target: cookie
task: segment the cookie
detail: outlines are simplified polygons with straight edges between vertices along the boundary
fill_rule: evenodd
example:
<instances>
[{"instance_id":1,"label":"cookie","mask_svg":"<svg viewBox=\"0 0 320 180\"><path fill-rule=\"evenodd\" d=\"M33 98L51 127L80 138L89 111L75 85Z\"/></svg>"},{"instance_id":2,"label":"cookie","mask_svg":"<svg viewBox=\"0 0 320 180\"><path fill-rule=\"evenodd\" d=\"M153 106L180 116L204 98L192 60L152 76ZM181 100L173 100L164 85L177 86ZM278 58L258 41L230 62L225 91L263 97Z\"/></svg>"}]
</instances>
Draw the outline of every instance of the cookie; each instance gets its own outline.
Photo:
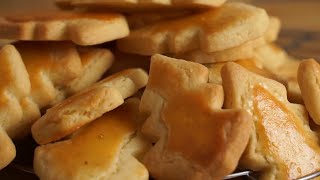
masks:
<instances>
[{"instance_id":1,"label":"cookie","mask_svg":"<svg viewBox=\"0 0 320 180\"><path fill-rule=\"evenodd\" d=\"M143 55L152 55L157 53L164 54L176 54L198 49L207 52L221 51L227 49L238 46L244 43L262 36L266 32L269 21L269 17L264 10L256 7L240 3L228 3L218 8L209 10L201 13L169 21L161 22L131 31L129 36L117 41L117 46L121 51Z\"/></svg>"},{"instance_id":2,"label":"cookie","mask_svg":"<svg viewBox=\"0 0 320 180\"><path fill-rule=\"evenodd\" d=\"M34 101L38 104L39 108L43 108L55 101L58 92L58 88L64 87L72 81L81 75L83 70L80 58L76 48L72 43L64 42L22 42L20 43L16 43L15 46L19 52L27 69L29 76L31 84L31 96Z\"/></svg>"},{"instance_id":3,"label":"cookie","mask_svg":"<svg viewBox=\"0 0 320 180\"><path fill-rule=\"evenodd\" d=\"M101 79L102 76L111 66L113 64L114 58L113 54L109 50L101 48L79 47L78 46L78 51L81 61L83 70L81 75L68 84L66 88L67 94L70 95L74 94L88 87L93 84L100 79Z\"/></svg>"},{"instance_id":4,"label":"cookie","mask_svg":"<svg viewBox=\"0 0 320 180\"><path fill-rule=\"evenodd\" d=\"M277 17L270 16L269 19L269 24L267 30L263 36L247 42L235 47L220 51L212 52L207 52L200 50L195 50L180 54L174 55L172 56L179 58L195 62L202 63L211 63L231 61L246 59L252 58L260 52L261 47L264 47L265 44L268 43L272 42L276 40L278 36L280 28L280 21ZM264 50L262 53L266 50L262 49Z\"/></svg>"},{"instance_id":5,"label":"cookie","mask_svg":"<svg viewBox=\"0 0 320 180\"><path fill-rule=\"evenodd\" d=\"M284 65L288 58L288 54L281 48L275 44L273 43L267 43L267 44L255 48L254 57L257 61L258 61L267 69L274 72L278 71L279 67L283 65Z\"/></svg>"},{"instance_id":6,"label":"cookie","mask_svg":"<svg viewBox=\"0 0 320 180\"><path fill-rule=\"evenodd\" d=\"M25 126L21 127L23 111L20 105L20 100L28 96L30 92L30 83L28 73L23 62L19 53L14 46L10 45L4 45L0 50L0 95L1 99L0 106L0 125L8 134L11 138L15 138L20 133L16 128L26 128Z\"/></svg>"},{"instance_id":7,"label":"cookie","mask_svg":"<svg viewBox=\"0 0 320 180\"><path fill-rule=\"evenodd\" d=\"M281 27L281 22L279 18L274 16L270 16L269 23L267 30L264 36L264 38L265 38L267 42L275 42L273 41L277 40Z\"/></svg>"},{"instance_id":8,"label":"cookie","mask_svg":"<svg viewBox=\"0 0 320 180\"><path fill-rule=\"evenodd\" d=\"M58 41L69 40L80 45L92 45L106 42L125 37L129 34L129 31L127 23L125 19L122 15L114 13L94 13L68 12L59 11L45 14L23 15L9 16L0 18L0 38L22 40L33 40Z\"/></svg>"},{"instance_id":9,"label":"cookie","mask_svg":"<svg viewBox=\"0 0 320 180\"><path fill-rule=\"evenodd\" d=\"M75 94L75 90L79 91L92 84L99 79L112 62L112 55L110 51L96 48L90 48L87 50L79 50L72 43L64 42L20 42L13 44L17 49L10 45L3 47L2 62L3 63L1 72L9 75L1 77L4 78L1 85L3 88L3 111L7 117L0 123L7 132L11 138L19 138L24 137L30 132L30 128L34 121L40 117L40 109L46 108L66 98L66 95L60 96L60 91L63 92L69 90L67 95Z\"/></svg>"},{"instance_id":10,"label":"cookie","mask_svg":"<svg viewBox=\"0 0 320 180\"><path fill-rule=\"evenodd\" d=\"M1 90L6 89L12 93L12 94L18 98L24 97L25 96L29 94L30 92L31 84L30 86L29 76L22 59L21 56L15 47L11 45L6 45L2 47L1 46L0 53L1 62L0 69L1 75L0 88Z\"/></svg>"},{"instance_id":11,"label":"cookie","mask_svg":"<svg viewBox=\"0 0 320 180\"><path fill-rule=\"evenodd\" d=\"M289 59L286 60L285 63L275 70L278 72L274 71L278 78L280 82L281 82L285 85L287 89L288 97L289 101L295 103L303 104L303 101L300 88L299 87L297 77L298 70L300 63L300 61L298 60L289 58Z\"/></svg>"},{"instance_id":12,"label":"cookie","mask_svg":"<svg viewBox=\"0 0 320 180\"><path fill-rule=\"evenodd\" d=\"M244 60L239 60L233 61L233 62L238 64L250 71L257 74L267 78L273 79L277 80L277 79L276 75L266 69L261 66L261 64L254 59L242 59ZM228 62L220 62L222 63L205 64L209 71L209 82L211 83L220 84L221 86L222 82L221 73L220 74L222 67Z\"/></svg>"},{"instance_id":13,"label":"cookie","mask_svg":"<svg viewBox=\"0 0 320 180\"><path fill-rule=\"evenodd\" d=\"M310 115L316 124L320 125L320 115L319 117L320 105L319 97L320 93L320 84L319 86L320 78L320 66L317 61L316 61L312 59L308 59L301 62L299 67L298 74L298 80L299 86L301 90L303 100L306 107Z\"/></svg>"},{"instance_id":14,"label":"cookie","mask_svg":"<svg viewBox=\"0 0 320 180\"><path fill-rule=\"evenodd\" d=\"M100 86L111 87L115 88L119 91L123 98L124 99L125 99L131 96L140 89L144 87L147 84L148 80L148 75L143 69L139 68L130 68L132 69L127 69L116 73L102 80L97 83L92 87Z\"/></svg>"},{"instance_id":15,"label":"cookie","mask_svg":"<svg viewBox=\"0 0 320 180\"><path fill-rule=\"evenodd\" d=\"M149 145L141 136L137 136L137 130L140 125L140 121L136 118L139 117L139 99L129 99L121 106L105 114L88 125L78 130L70 139L58 142L37 147L35 151L34 164L35 173L42 179L51 180L58 179L63 180L84 179L88 180L101 179L122 179L145 180L149 179L148 170L137 159L148 149Z\"/></svg>"},{"instance_id":16,"label":"cookie","mask_svg":"<svg viewBox=\"0 0 320 180\"><path fill-rule=\"evenodd\" d=\"M122 104L126 98L131 96L141 88L145 86L149 77L142 69L130 69L128 70L119 72L99 82L88 89L84 90L65 100L53 107L47 110L46 114L39 119L32 127L32 134L37 143L44 144L58 140L72 133L84 125L103 115L105 113L114 109Z\"/></svg>"},{"instance_id":17,"label":"cookie","mask_svg":"<svg viewBox=\"0 0 320 180\"><path fill-rule=\"evenodd\" d=\"M21 139L29 135L30 135L31 126L32 126L35 121L41 117L41 113L38 104L36 104L30 96L29 96L20 100L20 104L22 111L22 115L21 122L20 120L18 127L17 125L11 134L9 130L8 132L10 135L16 139Z\"/></svg>"},{"instance_id":18,"label":"cookie","mask_svg":"<svg viewBox=\"0 0 320 180\"><path fill-rule=\"evenodd\" d=\"M61 8L66 9L77 7L93 9L106 10L111 10L115 11L128 12L132 13L133 12L147 11L162 10L160 9L166 10L171 9L175 10L180 9L195 9L215 7L222 5L226 0L201 0L203 1L193 0L184 1L178 0L118 0L114 1L106 0L56 0L56 4Z\"/></svg>"},{"instance_id":19,"label":"cookie","mask_svg":"<svg viewBox=\"0 0 320 180\"><path fill-rule=\"evenodd\" d=\"M150 78L141 100L140 108L141 112L146 113L148 117L142 128L142 132L156 144L146 153L143 161L153 178L160 179L221 179L235 170L239 159L247 143L251 129L251 122L250 117L245 111L239 110L221 110L223 102L223 92L222 87L208 82L208 69L203 65L191 62L180 60L159 55L152 56L150 71Z\"/></svg>"},{"instance_id":20,"label":"cookie","mask_svg":"<svg viewBox=\"0 0 320 180\"><path fill-rule=\"evenodd\" d=\"M301 93L297 80L297 73L300 61L295 59L291 57L282 49L273 43L269 43L256 49L254 58L262 64L264 68L275 74L277 76L277 80L285 85L287 89L289 101L295 103L303 104Z\"/></svg>"},{"instance_id":21,"label":"cookie","mask_svg":"<svg viewBox=\"0 0 320 180\"><path fill-rule=\"evenodd\" d=\"M5 167L15 158L16 154L16 150L11 138L14 138L19 132L15 131L21 122L21 120L23 113L20 105L19 100L25 97L30 91L30 83L28 78L28 74L22 60L20 55L13 45L4 45L0 50L0 101L0 141L1 145L0 150L0 169Z\"/></svg>"},{"instance_id":22,"label":"cookie","mask_svg":"<svg viewBox=\"0 0 320 180\"><path fill-rule=\"evenodd\" d=\"M248 59L254 57L254 52L255 48L261 46L265 44L265 39L262 37L255 39L247 42L241 45L228 49L220 51L212 52L205 52L201 50L196 50L187 52L182 54L174 55L175 57L183 59L190 61L204 64L207 63L213 63L231 61L239 60L244 59Z\"/></svg>"},{"instance_id":23,"label":"cookie","mask_svg":"<svg viewBox=\"0 0 320 180\"><path fill-rule=\"evenodd\" d=\"M2 127L0 127L0 141L1 145L0 150L0 170L7 166L15 157L16 155L16 150L14 145L12 141L5 131L5 130L2 129Z\"/></svg>"},{"instance_id":24,"label":"cookie","mask_svg":"<svg viewBox=\"0 0 320 180\"><path fill-rule=\"evenodd\" d=\"M320 169L320 147L318 144L318 139L312 131L302 116L301 111L287 100L285 86L276 81L262 77L249 71L237 64L230 62L223 67L221 72L223 81L223 86L225 94L225 102L224 104L226 108L241 108L246 110L253 116L254 126L255 130L251 133L249 143L241 158L240 165L241 168L257 171L261 174L260 179L296 179L314 172Z\"/></svg>"}]
</instances>

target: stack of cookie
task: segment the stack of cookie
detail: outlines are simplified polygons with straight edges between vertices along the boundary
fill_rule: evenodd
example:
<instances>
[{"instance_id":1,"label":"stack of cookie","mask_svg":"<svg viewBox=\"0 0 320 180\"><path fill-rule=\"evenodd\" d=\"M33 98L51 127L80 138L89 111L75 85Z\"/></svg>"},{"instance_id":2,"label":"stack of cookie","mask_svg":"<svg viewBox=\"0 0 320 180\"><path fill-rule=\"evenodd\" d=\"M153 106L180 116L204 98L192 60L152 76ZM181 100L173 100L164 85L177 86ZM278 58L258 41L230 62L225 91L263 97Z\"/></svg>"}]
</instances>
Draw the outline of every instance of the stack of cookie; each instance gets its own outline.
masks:
<instances>
[{"instance_id":1,"label":"stack of cookie","mask_svg":"<svg viewBox=\"0 0 320 180\"><path fill-rule=\"evenodd\" d=\"M0 18L0 38L18 42L3 45L0 51L0 96L0 143L5 144L5 148L0 148L0 168L5 167L15 157L15 150L11 139L24 138L29 132L40 146L35 149L34 166L35 173L42 179L148 179L152 177L158 179L221 179L237 169L249 169L260 173L260 179L295 179L320 170L319 118L320 102L316 97L320 94L320 65L314 60L297 61L274 43L280 30L280 20L267 14L263 9L243 3L227 3L223 0L116 0L56 0L57 4L63 11L4 17Z\"/></svg>"}]
</instances>

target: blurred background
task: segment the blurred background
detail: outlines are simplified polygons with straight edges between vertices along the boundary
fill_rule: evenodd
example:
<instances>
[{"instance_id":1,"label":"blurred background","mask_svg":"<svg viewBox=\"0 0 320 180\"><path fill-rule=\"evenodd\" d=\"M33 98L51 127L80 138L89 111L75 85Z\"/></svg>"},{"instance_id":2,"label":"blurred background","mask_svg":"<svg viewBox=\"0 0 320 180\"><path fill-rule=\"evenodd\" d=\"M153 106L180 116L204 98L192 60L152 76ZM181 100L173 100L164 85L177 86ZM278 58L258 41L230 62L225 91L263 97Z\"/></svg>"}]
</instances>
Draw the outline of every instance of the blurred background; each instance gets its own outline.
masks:
<instances>
[{"instance_id":1,"label":"blurred background","mask_svg":"<svg viewBox=\"0 0 320 180\"><path fill-rule=\"evenodd\" d=\"M298 28L302 30L320 31L320 0L228 0L231 1L239 1L248 2L264 8L272 15L279 16L282 20L284 28ZM40 10L54 10L58 9L54 5L54 0L0 0L0 14L8 14L16 12Z\"/></svg>"}]
</instances>

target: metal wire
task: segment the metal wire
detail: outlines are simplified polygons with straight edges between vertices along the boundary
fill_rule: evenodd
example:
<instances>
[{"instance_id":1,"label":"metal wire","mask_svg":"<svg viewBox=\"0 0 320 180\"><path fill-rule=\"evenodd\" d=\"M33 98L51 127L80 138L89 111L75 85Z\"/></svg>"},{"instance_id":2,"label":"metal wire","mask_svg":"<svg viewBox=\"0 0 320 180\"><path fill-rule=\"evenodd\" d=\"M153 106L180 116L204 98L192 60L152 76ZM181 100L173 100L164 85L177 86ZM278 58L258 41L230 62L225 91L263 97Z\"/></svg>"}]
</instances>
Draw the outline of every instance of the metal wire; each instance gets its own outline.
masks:
<instances>
[{"instance_id":1,"label":"metal wire","mask_svg":"<svg viewBox=\"0 0 320 180\"><path fill-rule=\"evenodd\" d=\"M236 172L229 175L223 178L225 180L229 180L234 179L240 177L245 177L248 179L253 180L257 180L258 178L257 179L258 172L255 172L247 170L246 171ZM22 165L17 164L15 163L11 163L10 166L12 166L12 167L27 173L34 174L34 172L33 168ZM311 180L317 177L320 177L320 171L318 171L313 173L302 177L295 180Z\"/></svg>"},{"instance_id":2,"label":"metal wire","mask_svg":"<svg viewBox=\"0 0 320 180\"><path fill-rule=\"evenodd\" d=\"M317 177L320 177L320 171L313 173L309 175L296 179L298 180L310 180Z\"/></svg>"},{"instance_id":3,"label":"metal wire","mask_svg":"<svg viewBox=\"0 0 320 180\"><path fill-rule=\"evenodd\" d=\"M16 169L27 173L34 174L34 172L33 168L26 166L14 163L11 163L10 166Z\"/></svg>"},{"instance_id":4,"label":"metal wire","mask_svg":"<svg viewBox=\"0 0 320 180\"><path fill-rule=\"evenodd\" d=\"M234 178L246 176L251 179L253 180L257 179L251 175L254 173L251 171L243 171L241 172L237 172L229 175L225 177L224 176L224 180L234 179Z\"/></svg>"},{"instance_id":5,"label":"metal wire","mask_svg":"<svg viewBox=\"0 0 320 180\"><path fill-rule=\"evenodd\" d=\"M258 174L257 172L249 171L240 171L242 172L237 172L229 175L224 178L224 180L235 179L233 178L243 177L247 177L247 178L252 180L256 180L258 179L256 175ZM316 171L318 172L315 172L311 174L307 175L297 179L295 180L311 180L317 177L320 177L320 171Z\"/></svg>"}]
</instances>

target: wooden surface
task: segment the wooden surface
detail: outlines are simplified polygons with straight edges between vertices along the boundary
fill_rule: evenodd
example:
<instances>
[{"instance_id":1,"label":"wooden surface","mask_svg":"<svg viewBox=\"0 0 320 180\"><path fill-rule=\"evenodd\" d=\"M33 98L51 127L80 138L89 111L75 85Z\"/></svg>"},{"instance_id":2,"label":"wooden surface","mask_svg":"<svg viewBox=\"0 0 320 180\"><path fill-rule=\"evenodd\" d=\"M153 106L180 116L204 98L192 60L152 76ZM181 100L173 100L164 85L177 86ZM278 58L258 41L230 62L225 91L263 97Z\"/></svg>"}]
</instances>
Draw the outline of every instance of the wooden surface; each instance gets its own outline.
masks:
<instances>
[{"instance_id":1,"label":"wooden surface","mask_svg":"<svg viewBox=\"0 0 320 180\"><path fill-rule=\"evenodd\" d=\"M276 16L280 18L282 23L282 28L279 39L277 43L288 51L290 55L301 59L306 58L314 58L320 61L320 0L256 0L251 2L260 7L265 8L270 15Z\"/></svg>"},{"instance_id":2,"label":"wooden surface","mask_svg":"<svg viewBox=\"0 0 320 180\"><path fill-rule=\"evenodd\" d=\"M320 0L243 0L249 2L266 9L269 14L280 17L282 24L282 29L279 40L276 42L285 48L290 54L301 59L306 58L315 58L320 60ZM56 9L51 0L0 0L0 14L7 14L25 11L32 11L35 9L48 10L52 10ZM9 166L4 170L0 171L0 179L4 180L8 179L13 180L32 180L37 179L35 176L28 173L24 173L16 170L13 166ZM32 152L23 153L23 145L22 149L18 149L18 159L21 160L32 161Z\"/></svg>"}]
</instances>

